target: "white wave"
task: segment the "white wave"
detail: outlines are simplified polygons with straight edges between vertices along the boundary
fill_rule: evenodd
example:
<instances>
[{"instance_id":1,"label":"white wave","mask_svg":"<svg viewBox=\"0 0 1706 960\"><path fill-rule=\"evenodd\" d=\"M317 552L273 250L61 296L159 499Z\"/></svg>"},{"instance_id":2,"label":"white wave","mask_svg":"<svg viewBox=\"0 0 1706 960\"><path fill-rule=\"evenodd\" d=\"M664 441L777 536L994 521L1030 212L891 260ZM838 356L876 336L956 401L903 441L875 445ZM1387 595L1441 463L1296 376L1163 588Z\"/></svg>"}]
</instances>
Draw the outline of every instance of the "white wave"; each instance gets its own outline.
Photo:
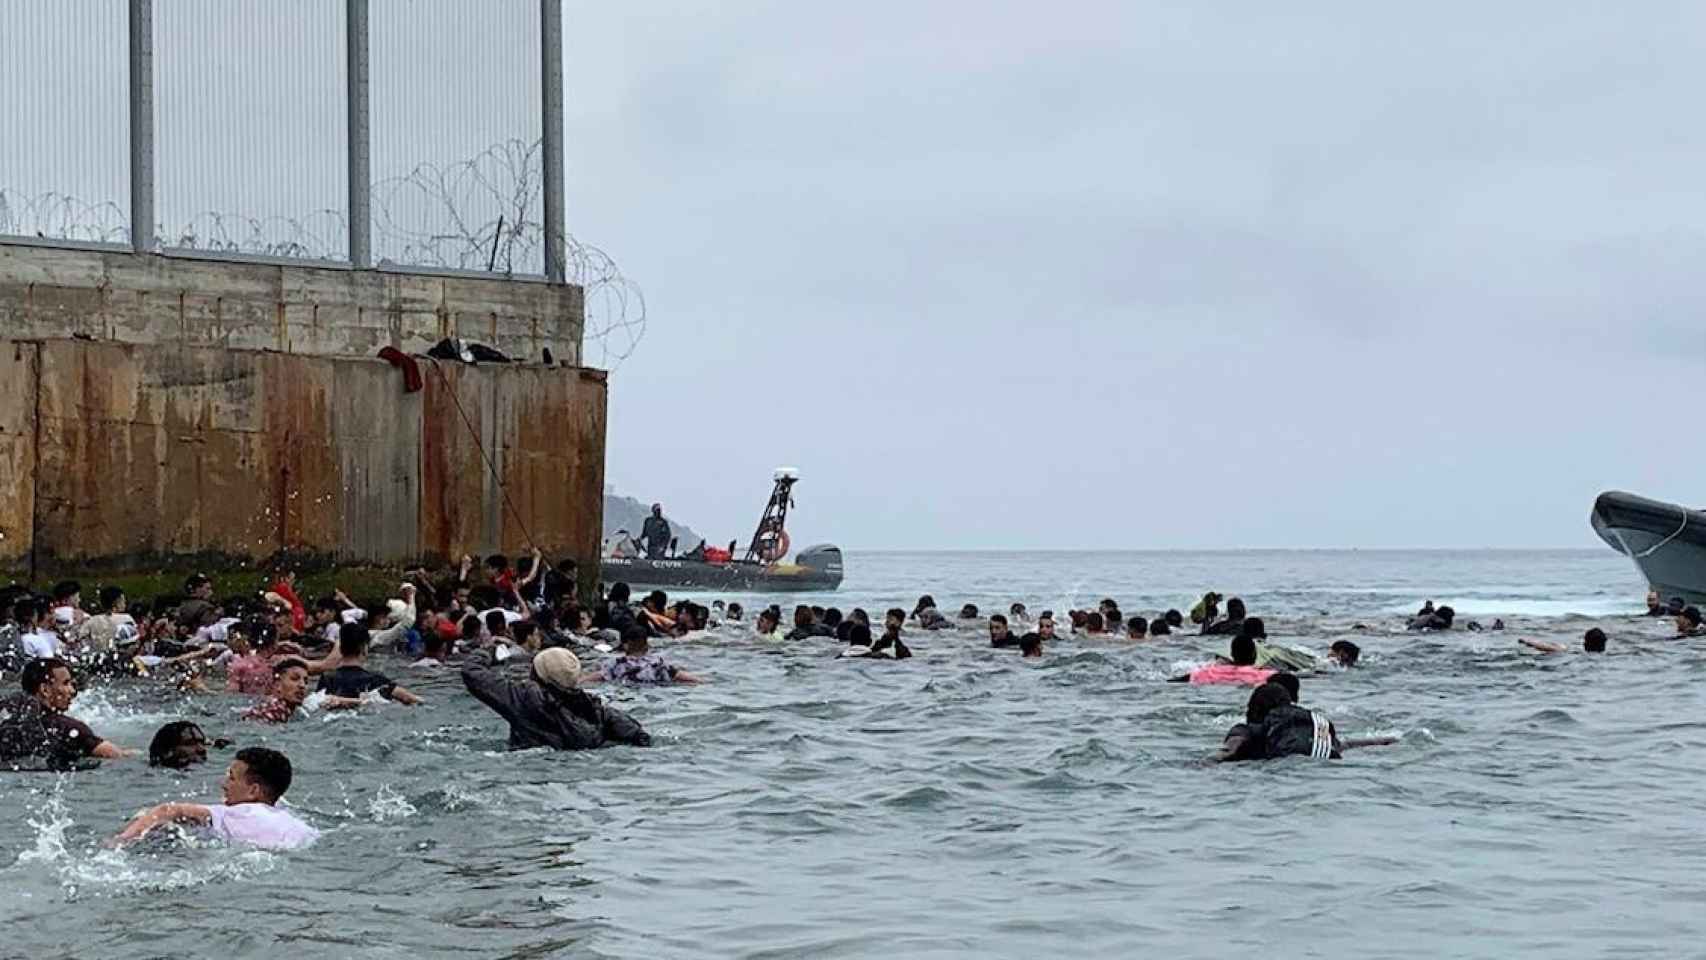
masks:
<instances>
[{"instance_id":1,"label":"white wave","mask_svg":"<svg viewBox=\"0 0 1706 960\"><path fill-rule=\"evenodd\" d=\"M418 813L418 809L388 783L382 785L369 803L369 814L374 821L381 822L413 816Z\"/></svg>"}]
</instances>

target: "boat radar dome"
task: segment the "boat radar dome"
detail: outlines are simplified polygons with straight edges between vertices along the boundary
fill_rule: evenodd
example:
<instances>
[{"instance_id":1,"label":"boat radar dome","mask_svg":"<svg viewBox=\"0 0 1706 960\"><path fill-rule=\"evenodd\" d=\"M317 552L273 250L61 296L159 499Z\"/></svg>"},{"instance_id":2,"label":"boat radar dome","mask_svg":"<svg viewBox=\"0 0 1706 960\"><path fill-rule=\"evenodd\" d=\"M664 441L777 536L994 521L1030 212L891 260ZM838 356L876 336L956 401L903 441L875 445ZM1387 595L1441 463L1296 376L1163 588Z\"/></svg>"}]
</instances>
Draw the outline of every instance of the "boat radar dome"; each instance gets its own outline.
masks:
<instances>
[{"instance_id":1,"label":"boat radar dome","mask_svg":"<svg viewBox=\"0 0 1706 960\"><path fill-rule=\"evenodd\" d=\"M799 476L799 471L793 467L784 466L776 468L774 472L773 479L778 481L785 480L798 480Z\"/></svg>"}]
</instances>

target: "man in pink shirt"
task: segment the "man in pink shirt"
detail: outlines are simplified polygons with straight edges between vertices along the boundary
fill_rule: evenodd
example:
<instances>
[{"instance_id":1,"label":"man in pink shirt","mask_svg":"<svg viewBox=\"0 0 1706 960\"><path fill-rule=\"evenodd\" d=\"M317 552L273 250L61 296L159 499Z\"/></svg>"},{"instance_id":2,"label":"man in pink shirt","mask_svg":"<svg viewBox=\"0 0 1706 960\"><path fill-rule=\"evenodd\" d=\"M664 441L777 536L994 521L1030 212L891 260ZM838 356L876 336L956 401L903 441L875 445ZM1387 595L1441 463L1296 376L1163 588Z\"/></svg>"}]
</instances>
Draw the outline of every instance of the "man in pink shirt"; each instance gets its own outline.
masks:
<instances>
[{"instance_id":1,"label":"man in pink shirt","mask_svg":"<svg viewBox=\"0 0 1706 960\"><path fill-rule=\"evenodd\" d=\"M295 849L315 842L319 832L276 804L292 782L292 768L287 756L268 748L252 747L239 751L228 770L222 789L224 804L169 803L158 805L136 816L114 840L117 845L137 840L164 823L185 823L207 828L224 840L275 850Z\"/></svg>"}]
</instances>

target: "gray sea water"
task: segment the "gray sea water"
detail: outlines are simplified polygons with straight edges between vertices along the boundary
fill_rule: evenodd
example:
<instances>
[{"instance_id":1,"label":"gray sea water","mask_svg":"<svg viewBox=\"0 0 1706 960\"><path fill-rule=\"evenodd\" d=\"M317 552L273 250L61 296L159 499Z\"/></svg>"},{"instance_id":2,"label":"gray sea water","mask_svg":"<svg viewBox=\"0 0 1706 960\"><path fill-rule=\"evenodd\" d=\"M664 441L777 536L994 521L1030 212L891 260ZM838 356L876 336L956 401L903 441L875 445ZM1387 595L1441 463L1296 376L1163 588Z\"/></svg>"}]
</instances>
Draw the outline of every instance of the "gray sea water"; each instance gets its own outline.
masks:
<instances>
[{"instance_id":1,"label":"gray sea water","mask_svg":"<svg viewBox=\"0 0 1706 960\"><path fill-rule=\"evenodd\" d=\"M454 674L410 681L429 702L263 730L234 720L238 702L220 695L189 698L133 683L87 690L73 708L105 735L136 747L164 720L197 715L211 734L283 748L298 770L288 801L326 834L313 849L279 855L190 841L111 852L99 846L139 807L169 799L215 797L229 750L186 777L131 763L73 775L13 774L0 779L0 955L28 957L865 957L1000 956L1581 957L1698 955L1706 926L1706 839L1697 827L1706 775L1705 648L1668 639L1668 625L1633 617L1645 588L1627 562L1606 551L945 554L851 554L845 589L821 600L875 614L932 592L943 606L1070 608L1114 596L1127 614L1180 607L1208 588L1243 596L1277 639L1319 650L1343 635L1364 645L1362 667L1303 678L1303 703L1329 712L1345 736L1401 732L1402 744L1329 762L1201 765L1240 713L1248 690L1165 684L1164 677L1220 648L1188 637L1140 645L1063 638L1040 663L988 648L983 633L913 635L915 660L885 664L834 661L831 641L770 650L729 638L664 648L673 660L713 681L700 687L605 690L658 737L651 750L504 753L502 723L463 693ZM1428 598L1456 606L1462 619L1506 619L1506 633L1404 634L1402 617ZM1612 634L1609 656L1521 653L1518 635L1574 643L1591 624Z\"/></svg>"}]
</instances>

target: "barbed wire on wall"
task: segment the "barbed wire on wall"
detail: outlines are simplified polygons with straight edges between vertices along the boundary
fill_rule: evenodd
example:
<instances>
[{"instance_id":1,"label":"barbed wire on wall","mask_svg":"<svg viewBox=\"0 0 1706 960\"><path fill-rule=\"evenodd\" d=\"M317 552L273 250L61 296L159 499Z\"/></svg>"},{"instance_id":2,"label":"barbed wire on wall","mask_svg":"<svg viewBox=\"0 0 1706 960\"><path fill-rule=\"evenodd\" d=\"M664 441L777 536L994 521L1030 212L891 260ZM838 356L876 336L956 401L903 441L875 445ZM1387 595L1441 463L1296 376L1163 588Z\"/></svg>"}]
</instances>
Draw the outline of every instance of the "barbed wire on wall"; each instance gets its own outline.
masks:
<instances>
[{"instance_id":1,"label":"barbed wire on wall","mask_svg":"<svg viewBox=\"0 0 1706 960\"><path fill-rule=\"evenodd\" d=\"M445 165L422 163L405 175L377 180L371 193L375 260L384 265L495 272L504 275L535 275L544 273L544 227L537 214L542 205L542 143L514 139L495 144L470 159ZM162 224L156 232L164 248L297 259L347 261L348 219L342 210L321 209L299 216L257 217L208 209L169 229ZM612 369L631 355L643 338L647 321L644 295L604 251L570 236L565 243L565 278L585 292L584 364ZM128 245L130 234L126 211L112 201L88 201L55 191L27 196L0 185L0 235Z\"/></svg>"}]
</instances>

